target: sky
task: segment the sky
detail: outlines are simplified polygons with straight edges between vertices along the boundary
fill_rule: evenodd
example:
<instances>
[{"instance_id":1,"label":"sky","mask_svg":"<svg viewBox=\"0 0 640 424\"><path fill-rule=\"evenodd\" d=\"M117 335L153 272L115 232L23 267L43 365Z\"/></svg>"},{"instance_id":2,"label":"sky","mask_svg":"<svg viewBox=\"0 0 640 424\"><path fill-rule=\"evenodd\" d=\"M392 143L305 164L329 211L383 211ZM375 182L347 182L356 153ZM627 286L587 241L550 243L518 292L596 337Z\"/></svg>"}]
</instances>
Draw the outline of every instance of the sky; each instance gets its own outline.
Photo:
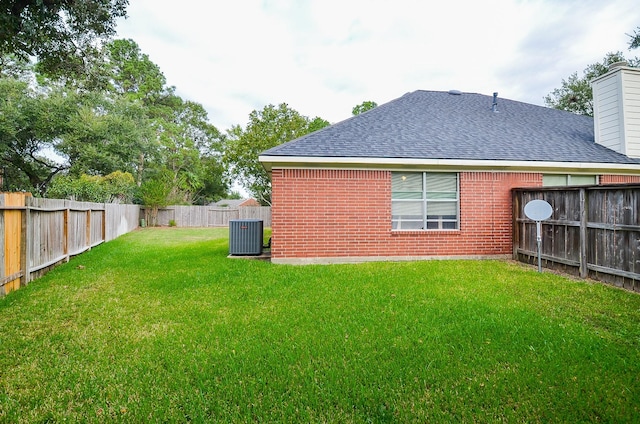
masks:
<instances>
[{"instance_id":1,"label":"sky","mask_svg":"<svg viewBox=\"0 0 640 424\"><path fill-rule=\"evenodd\" d=\"M602 60L607 52L622 51L626 57L640 56L640 49L628 51L629 35L640 26L640 8L636 0L450 0L444 1L392 0L182 0L178 2L159 2L155 0L130 0L127 19L117 21L117 38L132 38L165 75L168 82L182 98L202 104L208 113L210 122L223 132L235 125L246 127L250 113L267 105L285 103L303 115L336 123L352 116L352 108L367 100L382 104L416 90L448 91L452 89L489 95L497 91L500 97L540 105L544 104L543 98L574 72L580 75L586 66Z\"/></svg>"}]
</instances>

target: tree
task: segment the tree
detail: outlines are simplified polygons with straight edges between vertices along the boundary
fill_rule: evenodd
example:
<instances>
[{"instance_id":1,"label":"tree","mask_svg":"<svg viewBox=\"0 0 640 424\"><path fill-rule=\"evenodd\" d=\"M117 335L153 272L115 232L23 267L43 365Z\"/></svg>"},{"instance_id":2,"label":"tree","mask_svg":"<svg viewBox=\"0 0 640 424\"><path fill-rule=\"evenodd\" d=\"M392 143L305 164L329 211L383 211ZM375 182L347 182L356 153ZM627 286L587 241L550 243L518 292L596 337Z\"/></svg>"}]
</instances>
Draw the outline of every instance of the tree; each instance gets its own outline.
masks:
<instances>
[{"instance_id":1,"label":"tree","mask_svg":"<svg viewBox=\"0 0 640 424\"><path fill-rule=\"evenodd\" d=\"M371 101L365 101L359 105L354 106L352 110L352 114L355 116L365 112L378 106L377 102Z\"/></svg>"},{"instance_id":2,"label":"tree","mask_svg":"<svg viewBox=\"0 0 640 424\"><path fill-rule=\"evenodd\" d=\"M220 156L216 155L205 155L200 158L204 169L203 178L203 186L194 193L193 199L193 203L201 205L206 205L224 198L229 198L229 192L232 185L225 167Z\"/></svg>"},{"instance_id":3,"label":"tree","mask_svg":"<svg viewBox=\"0 0 640 424\"><path fill-rule=\"evenodd\" d=\"M87 63L90 73L69 78L48 73L37 66L33 69L10 57L0 64L0 103L0 160L8 164L9 172L3 172L4 180L20 184L19 188L45 193L47 185L57 173L66 173L73 181L83 175L94 176L107 175L117 171L133 174L139 187L147 179L163 174L163 181L172 183L171 198L185 204L196 199L204 203L229 189L229 180L222 166L222 135L208 120L207 114L201 104L184 100L175 94L175 88L167 86L163 73L132 40L114 40L99 48ZM60 164L46 158L45 151L56 153L60 158ZM168 181L165 174L171 174Z\"/></svg>"},{"instance_id":4,"label":"tree","mask_svg":"<svg viewBox=\"0 0 640 424\"><path fill-rule=\"evenodd\" d=\"M75 98L59 91L45 93L32 87L26 82L11 78L0 78L0 160L7 171L5 177L8 189L17 190L35 191L41 194L46 190L46 186L55 175L69 167L64 164L57 164L44 153L48 150L54 150L61 134L68 130L68 117L72 115L75 109Z\"/></svg>"},{"instance_id":5,"label":"tree","mask_svg":"<svg viewBox=\"0 0 640 424\"><path fill-rule=\"evenodd\" d=\"M633 35L628 35L631 39L629 43L629 49L635 49L640 47L640 27L637 27L636 31L635 29Z\"/></svg>"},{"instance_id":6,"label":"tree","mask_svg":"<svg viewBox=\"0 0 640 424\"><path fill-rule=\"evenodd\" d=\"M42 68L54 74L83 74L87 59L95 53L96 41L105 40L115 34L116 19L125 17L128 0L87 0L83 1L67 0L0 0L0 56L13 53L22 58L37 57Z\"/></svg>"},{"instance_id":7,"label":"tree","mask_svg":"<svg viewBox=\"0 0 640 424\"><path fill-rule=\"evenodd\" d=\"M59 135L60 141L56 146L57 152L67 158L69 165L69 172L76 177L82 174L99 175L106 175L116 171L128 172L136 175L139 171L139 157L149 150L149 141L153 136L153 128L141 104L118 97L111 101L97 93L79 94L75 112L67 118L67 127L65 133Z\"/></svg>"},{"instance_id":8,"label":"tree","mask_svg":"<svg viewBox=\"0 0 640 424\"><path fill-rule=\"evenodd\" d=\"M328 121L324 119L319 117L315 117L309 124L308 127L309 133L314 132L321 129L331 125Z\"/></svg>"},{"instance_id":9,"label":"tree","mask_svg":"<svg viewBox=\"0 0 640 424\"><path fill-rule=\"evenodd\" d=\"M228 186L223 175L215 164L221 162L221 135L217 128L209 123L206 111L200 104L184 100L175 94L175 88L166 86L166 80L160 69L139 47L133 40L114 40L105 46L105 64L94 68L102 70L103 75L89 82L88 86L100 86L106 83L108 91L131 101L142 105L153 129L154 134L150 149L139 156L138 181L142 181L144 177L144 166L151 174L161 169L172 174L173 188L172 196L182 202L191 202L197 197L198 201L206 201L207 198L219 195L218 190ZM214 177L218 181L209 181Z\"/></svg>"},{"instance_id":10,"label":"tree","mask_svg":"<svg viewBox=\"0 0 640 424\"><path fill-rule=\"evenodd\" d=\"M105 203L132 203L136 186L133 176L129 173L125 173L117 171L105 176L92 176L84 174L77 178L66 175L59 176L55 178L47 189L46 196L50 198L68 199L72 200Z\"/></svg>"},{"instance_id":11,"label":"tree","mask_svg":"<svg viewBox=\"0 0 640 424\"><path fill-rule=\"evenodd\" d=\"M607 53L602 61L589 65L584 69L582 77L578 77L577 71L562 81L560 88L554 89L551 93L544 97L544 101L546 106L583 115L593 116L593 95L590 83L594 79L608 72L609 66L614 63L622 61L626 61L632 66L636 66L640 65L640 60L636 59L625 59L623 52Z\"/></svg>"},{"instance_id":12,"label":"tree","mask_svg":"<svg viewBox=\"0 0 640 424\"><path fill-rule=\"evenodd\" d=\"M117 165L116 159L120 158L119 169L134 173L139 184L161 171L172 174L172 198L181 203L191 203L196 197L200 202L216 195L221 188L228 186L222 181L224 177L213 163L220 160L220 132L208 122L207 113L200 104L184 100L175 94L175 88L166 85L166 80L159 67L144 54L134 40L113 40L105 45L91 64L92 71L82 79L68 80L60 79L66 86L83 93L101 92L104 102L97 110L102 114L94 115L92 110L85 111L76 121L80 121L76 127L85 129L76 138L67 137L61 146L73 160L72 173L108 173L107 165ZM126 128L138 130L138 134L128 134L129 141L121 144ZM219 178L218 182L206 183L207 178ZM119 111L130 111L123 116Z\"/></svg>"},{"instance_id":13,"label":"tree","mask_svg":"<svg viewBox=\"0 0 640 424\"><path fill-rule=\"evenodd\" d=\"M90 77L94 77L93 86L99 86L106 80L109 90L118 94L127 96L128 98L143 101L146 106L152 106L162 98L173 94L173 87L166 87L166 79L159 67L147 55L142 52L136 42L130 39L117 39L106 44L104 50L105 59L96 65L96 73ZM99 78L99 66L103 66L104 75Z\"/></svg>"},{"instance_id":14,"label":"tree","mask_svg":"<svg viewBox=\"0 0 640 424\"><path fill-rule=\"evenodd\" d=\"M258 160L259 154L268 149L302 136L310 132L310 120L289 107L285 102L278 106L270 105L265 106L261 111L253 110L249 116L249 122L244 130L238 125L232 127L228 132L224 150L224 160L231 172L247 190L263 204L271 204L271 186L269 176Z\"/></svg>"},{"instance_id":15,"label":"tree","mask_svg":"<svg viewBox=\"0 0 640 424\"><path fill-rule=\"evenodd\" d=\"M195 200L204 201L207 196L206 192L215 196L222 186L226 186L223 173L219 171L221 159L221 136L218 130L207 119L207 113L200 104L176 98L176 104L167 116L156 119L159 153L156 161L151 168L161 168L171 175L174 189L172 196L180 203L191 203ZM216 178L220 181L206 181L211 178Z\"/></svg>"},{"instance_id":16,"label":"tree","mask_svg":"<svg viewBox=\"0 0 640 424\"><path fill-rule=\"evenodd\" d=\"M157 225L157 217L159 208L165 207L171 203L171 195L173 188L172 176L166 172L160 172L155 176L145 181L140 188L140 195L142 203L146 207L145 212L145 217L150 226L154 226Z\"/></svg>"},{"instance_id":17,"label":"tree","mask_svg":"<svg viewBox=\"0 0 640 424\"><path fill-rule=\"evenodd\" d=\"M626 59L621 51L608 53L604 58L602 62L597 62L588 66L584 69L582 77L578 77L577 71L569 76L567 80L563 79L560 88L554 89L551 93L544 97L544 101L546 106L583 115L593 116L593 95L591 87L591 81L596 78L608 72L610 65L617 62L625 61L631 66L640 67L640 58ZM640 47L640 27L635 30L633 35L628 35L631 39L629 43L629 50Z\"/></svg>"}]
</instances>

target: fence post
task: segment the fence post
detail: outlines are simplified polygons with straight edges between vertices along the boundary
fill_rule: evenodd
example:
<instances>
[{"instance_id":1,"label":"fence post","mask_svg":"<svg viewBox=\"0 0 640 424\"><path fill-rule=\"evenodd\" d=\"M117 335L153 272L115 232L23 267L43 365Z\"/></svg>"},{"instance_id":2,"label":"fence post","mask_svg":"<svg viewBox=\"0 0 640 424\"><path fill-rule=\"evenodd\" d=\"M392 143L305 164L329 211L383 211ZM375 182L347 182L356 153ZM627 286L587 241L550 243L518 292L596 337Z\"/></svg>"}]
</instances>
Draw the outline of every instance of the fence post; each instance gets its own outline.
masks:
<instances>
[{"instance_id":1,"label":"fence post","mask_svg":"<svg viewBox=\"0 0 640 424\"><path fill-rule=\"evenodd\" d=\"M5 225L4 221L5 215L5 211L2 209L0 209L0 252L2 252L2 257L0 260L0 296L5 296L5 285L3 281L6 276L5 269ZM0 193L0 208L5 205L5 194Z\"/></svg>"},{"instance_id":2,"label":"fence post","mask_svg":"<svg viewBox=\"0 0 640 424\"><path fill-rule=\"evenodd\" d=\"M92 246L91 239L91 214L92 210L90 205L90 207L86 212L86 227L85 231L86 243L86 247L88 247L88 250L91 250L91 244Z\"/></svg>"},{"instance_id":3,"label":"fence post","mask_svg":"<svg viewBox=\"0 0 640 424\"><path fill-rule=\"evenodd\" d=\"M587 208L588 206L586 196L586 188L581 188L579 192L579 202L580 224L580 262L579 273L581 278L586 278L588 275L587 246Z\"/></svg>"},{"instance_id":4,"label":"fence post","mask_svg":"<svg viewBox=\"0 0 640 424\"><path fill-rule=\"evenodd\" d=\"M30 253L32 244L32 230L30 208L25 199L24 204L26 208L24 210L22 215L21 248L21 259L23 274L21 278L21 286L26 286L30 281L31 266L30 268L31 257Z\"/></svg>"},{"instance_id":5,"label":"fence post","mask_svg":"<svg viewBox=\"0 0 640 424\"><path fill-rule=\"evenodd\" d=\"M69 262L70 258L69 253L69 217L70 211L69 207L68 202L65 201L66 208L63 213L63 250L65 257L65 262Z\"/></svg>"},{"instance_id":6,"label":"fence post","mask_svg":"<svg viewBox=\"0 0 640 424\"><path fill-rule=\"evenodd\" d=\"M512 229L512 236L513 238L512 243L513 251L512 256L514 260L517 260L517 251L520 246L520 230L518 222L518 218L520 217L520 195L515 189L512 193L512 205L513 209L512 214L513 218Z\"/></svg>"}]
</instances>

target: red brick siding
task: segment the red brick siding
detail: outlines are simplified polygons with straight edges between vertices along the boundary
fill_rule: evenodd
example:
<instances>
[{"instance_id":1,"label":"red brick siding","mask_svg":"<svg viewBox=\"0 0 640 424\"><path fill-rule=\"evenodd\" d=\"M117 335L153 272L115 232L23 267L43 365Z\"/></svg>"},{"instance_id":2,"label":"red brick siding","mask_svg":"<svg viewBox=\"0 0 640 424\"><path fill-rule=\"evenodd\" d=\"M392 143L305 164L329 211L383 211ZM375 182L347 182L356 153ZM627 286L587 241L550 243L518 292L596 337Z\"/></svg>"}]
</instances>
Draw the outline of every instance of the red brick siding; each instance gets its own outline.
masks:
<instances>
[{"instance_id":1,"label":"red brick siding","mask_svg":"<svg viewBox=\"0 0 640 424\"><path fill-rule=\"evenodd\" d=\"M379 238L390 225L390 174L385 171L315 170L273 170L272 179L272 257L299 257L373 255Z\"/></svg>"},{"instance_id":2,"label":"red brick siding","mask_svg":"<svg viewBox=\"0 0 640 424\"><path fill-rule=\"evenodd\" d=\"M246 200L239 205L241 207L257 207L261 206L259 202L255 199L251 198Z\"/></svg>"},{"instance_id":3,"label":"red brick siding","mask_svg":"<svg viewBox=\"0 0 640 424\"><path fill-rule=\"evenodd\" d=\"M640 183L640 176L622 175L600 175L599 179L599 183L602 185L610 184L627 183Z\"/></svg>"},{"instance_id":4,"label":"red brick siding","mask_svg":"<svg viewBox=\"0 0 640 424\"><path fill-rule=\"evenodd\" d=\"M293 258L368 256L429 256L510 254L511 250L512 225L511 188L542 185L542 173L460 172L460 229L444 231L391 231L391 171L274 169L272 176L272 258Z\"/></svg>"}]
</instances>

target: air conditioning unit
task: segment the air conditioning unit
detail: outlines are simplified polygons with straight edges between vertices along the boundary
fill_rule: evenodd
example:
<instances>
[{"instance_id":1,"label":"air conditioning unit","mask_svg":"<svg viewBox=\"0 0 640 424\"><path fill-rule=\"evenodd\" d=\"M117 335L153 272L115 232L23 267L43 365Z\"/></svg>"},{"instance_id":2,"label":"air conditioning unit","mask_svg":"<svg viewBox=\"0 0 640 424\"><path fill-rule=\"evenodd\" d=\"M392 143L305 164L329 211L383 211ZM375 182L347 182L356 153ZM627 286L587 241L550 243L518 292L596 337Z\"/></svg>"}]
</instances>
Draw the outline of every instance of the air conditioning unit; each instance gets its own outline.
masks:
<instances>
[{"instance_id":1,"label":"air conditioning unit","mask_svg":"<svg viewBox=\"0 0 640 424\"><path fill-rule=\"evenodd\" d=\"M263 220L229 220L229 255L261 255L263 246Z\"/></svg>"}]
</instances>

